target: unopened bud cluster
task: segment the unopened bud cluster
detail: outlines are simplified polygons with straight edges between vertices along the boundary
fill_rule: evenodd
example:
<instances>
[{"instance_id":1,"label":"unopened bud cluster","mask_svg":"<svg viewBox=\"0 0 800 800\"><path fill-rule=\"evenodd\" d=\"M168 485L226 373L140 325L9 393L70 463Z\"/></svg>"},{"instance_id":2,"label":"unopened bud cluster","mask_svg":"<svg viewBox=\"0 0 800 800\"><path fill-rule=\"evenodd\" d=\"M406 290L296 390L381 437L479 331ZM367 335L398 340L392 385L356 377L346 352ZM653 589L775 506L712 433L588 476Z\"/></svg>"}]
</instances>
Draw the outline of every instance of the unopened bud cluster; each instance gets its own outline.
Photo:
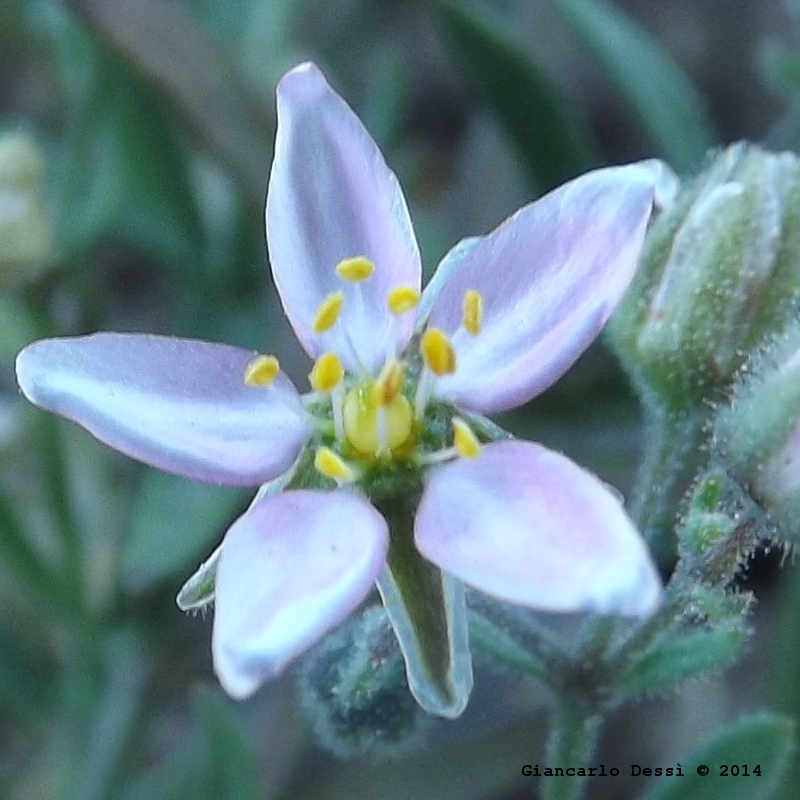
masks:
<instances>
[{"instance_id":1,"label":"unopened bud cluster","mask_svg":"<svg viewBox=\"0 0 800 800\"><path fill-rule=\"evenodd\" d=\"M672 407L682 407L687 399L700 400L728 387L746 353L760 342L768 332L781 329L795 307L800 287L800 160L792 153L771 154L753 145L739 143L722 152L705 172L681 190L672 206L659 218L649 235L636 283L619 309L609 332L624 361L649 389Z\"/></svg>"},{"instance_id":2,"label":"unopened bud cluster","mask_svg":"<svg viewBox=\"0 0 800 800\"><path fill-rule=\"evenodd\" d=\"M795 322L767 348L753 356L742 370L729 406L721 411L715 424L713 436L715 456L729 472L769 514L777 526L779 534L800 542L800 323Z\"/></svg>"},{"instance_id":3,"label":"unopened bud cluster","mask_svg":"<svg viewBox=\"0 0 800 800\"><path fill-rule=\"evenodd\" d=\"M425 714L409 692L404 669L403 658L383 607L372 607L328 637L306 660L301 677L301 695L315 731L327 748L342 757L389 754L395 755L418 741L426 720Z\"/></svg>"}]
</instances>

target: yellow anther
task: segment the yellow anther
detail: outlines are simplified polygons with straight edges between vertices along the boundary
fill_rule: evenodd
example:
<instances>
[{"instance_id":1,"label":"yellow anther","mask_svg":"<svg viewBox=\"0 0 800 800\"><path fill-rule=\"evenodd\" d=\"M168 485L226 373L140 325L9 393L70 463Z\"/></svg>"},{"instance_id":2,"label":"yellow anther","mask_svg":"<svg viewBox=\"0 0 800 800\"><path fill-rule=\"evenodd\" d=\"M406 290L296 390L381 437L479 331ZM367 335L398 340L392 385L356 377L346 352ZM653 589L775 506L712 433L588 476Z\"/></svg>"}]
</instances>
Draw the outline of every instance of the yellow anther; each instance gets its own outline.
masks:
<instances>
[{"instance_id":1,"label":"yellow anther","mask_svg":"<svg viewBox=\"0 0 800 800\"><path fill-rule=\"evenodd\" d=\"M281 369L277 358L270 355L259 355L252 360L247 366L244 373L244 384L251 386L266 387L272 384Z\"/></svg>"},{"instance_id":2,"label":"yellow anther","mask_svg":"<svg viewBox=\"0 0 800 800\"><path fill-rule=\"evenodd\" d=\"M428 328L421 338L420 350L426 366L437 376L452 374L456 368L456 358L454 349L449 339L439 328Z\"/></svg>"},{"instance_id":3,"label":"yellow anther","mask_svg":"<svg viewBox=\"0 0 800 800\"><path fill-rule=\"evenodd\" d=\"M336 267L337 275L342 279L351 282L360 282L369 278L374 273L375 265L364 256L356 256L356 257L345 259L339 262Z\"/></svg>"},{"instance_id":4,"label":"yellow anther","mask_svg":"<svg viewBox=\"0 0 800 800\"><path fill-rule=\"evenodd\" d=\"M356 477L354 470L336 453L326 446L322 446L317 449L314 461L314 465L318 472L324 476L338 482L352 482Z\"/></svg>"},{"instance_id":5,"label":"yellow anther","mask_svg":"<svg viewBox=\"0 0 800 800\"><path fill-rule=\"evenodd\" d=\"M346 438L355 449L361 453L373 456L382 451L390 451L404 444L413 434L413 415L410 403L403 394L397 394L388 406L382 407L377 404L373 394L374 386L369 383L364 383L350 389L345 398L343 412Z\"/></svg>"},{"instance_id":6,"label":"yellow anther","mask_svg":"<svg viewBox=\"0 0 800 800\"><path fill-rule=\"evenodd\" d=\"M465 293L463 299L463 313L462 322L465 329L472 335L478 335L481 330L483 311L483 299L480 293L473 289L468 289Z\"/></svg>"},{"instance_id":7,"label":"yellow anther","mask_svg":"<svg viewBox=\"0 0 800 800\"><path fill-rule=\"evenodd\" d=\"M372 388L374 401L377 405L385 408L391 406L395 399L400 393L403 387L404 373L401 364L395 359L391 359L385 364Z\"/></svg>"},{"instance_id":8,"label":"yellow anther","mask_svg":"<svg viewBox=\"0 0 800 800\"><path fill-rule=\"evenodd\" d=\"M402 286L391 289L387 296L387 306L392 313L398 316L405 313L418 305L421 296L419 291L409 286Z\"/></svg>"},{"instance_id":9,"label":"yellow anther","mask_svg":"<svg viewBox=\"0 0 800 800\"><path fill-rule=\"evenodd\" d=\"M344 374L344 369L340 360L336 354L331 352L327 352L318 357L309 376L309 380L313 390L319 392L329 392L334 388L342 381Z\"/></svg>"},{"instance_id":10,"label":"yellow anther","mask_svg":"<svg viewBox=\"0 0 800 800\"><path fill-rule=\"evenodd\" d=\"M454 446L461 457L466 458L475 458L481 453L481 446L476 436L467 423L460 417L452 417L454 440Z\"/></svg>"},{"instance_id":11,"label":"yellow anther","mask_svg":"<svg viewBox=\"0 0 800 800\"><path fill-rule=\"evenodd\" d=\"M315 333L320 334L326 332L335 324L339 317L344 303L344 292L340 290L331 293L321 303L313 321L313 329Z\"/></svg>"}]
</instances>

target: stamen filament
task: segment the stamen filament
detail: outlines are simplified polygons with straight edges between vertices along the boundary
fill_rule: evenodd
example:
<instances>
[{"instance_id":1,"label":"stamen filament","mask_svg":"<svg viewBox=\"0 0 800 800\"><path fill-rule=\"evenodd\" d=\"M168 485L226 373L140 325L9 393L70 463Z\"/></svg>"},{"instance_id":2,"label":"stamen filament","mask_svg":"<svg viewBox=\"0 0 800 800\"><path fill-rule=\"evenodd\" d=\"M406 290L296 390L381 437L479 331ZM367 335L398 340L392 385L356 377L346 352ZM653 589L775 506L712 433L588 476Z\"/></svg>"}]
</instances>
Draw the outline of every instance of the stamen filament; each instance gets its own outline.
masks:
<instances>
[{"instance_id":1,"label":"stamen filament","mask_svg":"<svg viewBox=\"0 0 800 800\"><path fill-rule=\"evenodd\" d=\"M455 447L448 447L443 449L432 452L424 452L417 455L415 459L416 463L422 467L430 467L456 458L460 455Z\"/></svg>"},{"instance_id":2,"label":"stamen filament","mask_svg":"<svg viewBox=\"0 0 800 800\"><path fill-rule=\"evenodd\" d=\"M267 387L271 385L277 376L280 370L280 366L277 358L270 355L258 355L249 363L245 369L244 376L244 383L249 386L260 387Z\"/></svg>"},{"instance_id":3,"label":"stamen filament","mask_svg":"<svg viewBox=\"0 0 800 800\"><path fill-rule=\"evenodd\" d=\"M345 442L345 431L343 409L345 394L343 383L339 383L331 390L331 403L335 435L337 440L340 442Z\"/></svg>"},{"instance_id":4,"label":"stamen filament","mask_svg":"<svg viewBox=\"0 0 800 800\"><path fill-rule=\"evenodd\" d=\"M421 370L416 389L414 400L415 418L418 423L422 421L427 403L430 398L432 392L434 377L432 373L426 368Z\"/></svg>"},{"instance_id":5,"label":"stamen filament","mask_svg":"<svg viewBox=\"0 0 800 800\"><path fill-rule=\"evenodd\" d=\"M344 292L339 290L329 294L321 303L315 316L312 326L315 333L320 334L325 332L332 328L340 316L344 301Z\"/></svg>"}]
</instances>

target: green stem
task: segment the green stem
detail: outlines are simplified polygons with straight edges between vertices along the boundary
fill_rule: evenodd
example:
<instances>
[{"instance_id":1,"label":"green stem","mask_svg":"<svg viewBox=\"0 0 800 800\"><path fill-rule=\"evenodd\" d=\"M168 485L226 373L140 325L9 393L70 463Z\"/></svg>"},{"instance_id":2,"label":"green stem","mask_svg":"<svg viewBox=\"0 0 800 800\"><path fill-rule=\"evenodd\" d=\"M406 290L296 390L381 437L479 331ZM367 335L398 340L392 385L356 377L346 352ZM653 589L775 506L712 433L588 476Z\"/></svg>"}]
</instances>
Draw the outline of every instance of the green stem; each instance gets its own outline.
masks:
<instances>
[{"instance_id":1,"label":"green stem","mask_svg":"<svg viewBox=\"0 0 800 800\"><path fill-rule=\"evenodd\" d=\"M553 715L548 738L546 765L551 768L574 768L589 767L595 750L601 717L586 707L562 698ZM542 787L541 800L578 800L583 796L587 778L582 776L566 775L544 777Z\"/></svg>"},{"instance_id":2,"label":"green stem","mask_svg":"<svg viewBox=\"0 0 800 800\"><path fill-rule=\"evenodd\" d=\"M63 432L60 421L48 414L39 414L38 424L39 448L43 461L44 476L43 483L47 488L49 505L58 526L64 548L66 583L78 607L82 607L85 600L84 592L83 549L79 527L76 522L71 500L72 494L67 472L67 457L63 443Z\"/></svg>"},{"instance_id":3,"label":"green stem","mask_svg":"<svg viewBox=\"0 0 800 800\"><path fill-rule=\"evenodd\" d=\"M630 634L618 644L610 648L605 659L605 666L608 673L613 674L623 671L643 654L660 636L671 628L684 612L686 598L680 597L672 582L666 592L661 605L654 614L636 626Z\"/></svg>"},{"instance_id":4,"label":"green stem","mask_svg":"<svg viewBox=\"0 0 800 800\"><path fill-rule=\"evenodd\" d=\"M72 494L68 478L67 459L63 441L63 423L48 413L38 413L35 434L43 466L43 484L47 489L47 498L61 537L65 556L65 583L77 608L84 608L85 602L83 558L84 554L80 531L71 502ZM43 338L54 335L55 323L45 309L49 308L49 296L52 290L51 285L43 284L29 299L27 306L31 316L35 320L38 336ZM94 301L95 294L89 293L85 295L91 305Z\"/></svg>"},{"instance_id":5,"label":"green stem","mask_svg":"<svg viewBox=\"0 0 800 800\"><path fill-rule=\"evenodd\" d=\"M661 605L655 613L636 627L628 637L610 651L606 661L607 668L612 672L623 669L634 661L683 617L691 602L692 588L700 585L724 587L730 584L739 568L749 554L753 552L759 541L759 527L753 518L745 517L732 533L703 559L691 562L683 559L679 562L667 588Z\"/></svg>"},{"instance_id":6,"label":"green stem","mask_svg":"<svg viewBox=\"0 0 800 800\"><path fill-rule=\"evenodd\" d=\"M473 593L469 599L469 620L470 642L473 648L481 651L496 663L514 672L527 675L551 686L556 676L560 676L569 663L568 656L545 627L537 625L534 615L520 609L512 609Z\"/></svg>"},{"instance_id":7,"label":"green stem","mask_svg":"<svg viewBox=\"0 0 800 800\"><path fill-rule=\"evenodd\" d=\"M647 428L643 462L640 467L632 497L631 513L649 544L657 562L666 568L671 568L676 559L676 544L674 530L677 508L695 473L697 462L707 435L705 431L710 409L702 404L676 411L652 404L646 404Z\"/></svg>"},{"instance_id":8,"label":"green stem","mask_svg":"<svg viewBox=\"0 0 800 800\"><path fill-rule=\"evenodd\" d=\"M46 566L44 565L24 534L23 525L16 512L13 505L5 495L5 491L0 491L0 557L4 570L12 576L18 588L35 597L44 594L52 600L58 593L53 591L53 578Z\"/></svg>"}]
</instances>

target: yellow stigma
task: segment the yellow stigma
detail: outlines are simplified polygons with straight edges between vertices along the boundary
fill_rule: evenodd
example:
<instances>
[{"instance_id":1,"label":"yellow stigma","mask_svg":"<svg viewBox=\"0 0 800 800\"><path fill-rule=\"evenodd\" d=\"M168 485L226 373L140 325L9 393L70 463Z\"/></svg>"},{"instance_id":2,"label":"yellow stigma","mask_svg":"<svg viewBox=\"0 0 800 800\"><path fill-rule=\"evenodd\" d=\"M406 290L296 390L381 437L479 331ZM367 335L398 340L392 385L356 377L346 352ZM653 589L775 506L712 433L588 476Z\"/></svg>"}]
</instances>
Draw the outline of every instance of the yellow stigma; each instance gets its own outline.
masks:
<instances>
[{"instance_id":1,"label":"yellow stigma","mask_svg":"<svg viewBox=\"0 0 800 800\"><path fill-rule=\"evenodd\" d=\"M461 457L466 458L475 458L481 453L481 446L476 436L467 423L460 417L452 417L454 440L454 446Z\"/></svg>"},{"instance_id":2,"label":"yellow stigma","mask_svg":"<svg viewBox=\"0 0 800 800\"><path fill-rule=\"evenodd\" d=\"M421 296L419 291L409 286L403 286L392 289L387 296L387 306L392 313L398 316L405 313L418 305Z\"/></svg>"},{"instance_id":3,"label":"yellow stigma","mask_svg":"<svg viewBox=\"0 0 800 800\"><path fill-rule=\"evenodd\" d=\"M363 256L356 256L356 257L345 259L339 262L336 267L337 275L342 279L351 282L360 282L366 280L373 274L375 267L373 263Z\"/></svg>"},{"instance_id":4,"label":"yellow stigma","mask_svg":"<svg viewBox=\"0 0 800 800\"><path fill-rule=\"evenodd\" d=\"M270 355L259 355L252 360L247 366L244 373L244 383L249 386L268 387L274 381L280 370L278 359Z\"/></svg>"},{"instance_id":5,"label":"yellow stigma","mask_svg":"<svg viewBox=\"0 0 800 800\"><path fill-rule=\"evenodd\" d=\"M340 290L330 294L322 301L315 316L312 327L315 333L320 334L325 332L332 328L340 316L344 301L344 292Z\"/></svg>"},{"instance_id":6,"label":"yellow stigma","mask_svg":"<svg viewBox=\"0 0 800 800\"><path fill-rule=\"evenodd\" d=\"M342 381L344 374L344 369L340 360L336 354L331 352L326 352L318 357L309 376L309 380L313 390L319 392L329 392L334 388Z\"/></svg>"},{"instance_id":7,"label":"yellow stigma","mask_svg":"<svg viewBox=\"0 0 800 800\"><path fill-rule=\"evenodd\" d=\"M374 455L382 451L386 447L390 451L400 446L408 440L413 431L413 415L410 403L404 395L398 394L385 406L379 406L375 399L374 384L364 383L353 388L347 393L344 403L344 429L347 440L360 453ZM382 442L381 427L386 441Z\"/></svg>"},{"instance_id":8,"label":"yellow stigma","mask_svg":"<svg viewBox=\"0 0 800 800\"><path fill-rule=\"evenodd\" d=\"M314 465L318 472L324 476L338 482L352 482L356 477L354 470L337 454L332 450L326 446L322 446L317 449L314 461Z\"/></svg>"},{"instance_id":9,"label":"yellow stigma","mask_svg":"<svg viewBox=\"0 0 800 800\"><path fill-rule=\"evenodd\" d=\"M373 387L373 399L377 405L386 408L390 406L400 393L402 389L404 376L403 369L400 363L395 359L391 359L384 366Z\"/></svg>"},{"instance_id":10,"label":"yellow stigma","mask_svg":"<svg viewBox=\"0 0 800 800\"><path fill-rule=\"evenodd\" d=\"M437 376L452 374L456 368L456 356L452 345L447 336L440 330L436 328L428 328L421 338L420 350L426 366Z\"/></svg>"},{"instance_id":11,"label":"yellow stigma","mask_svg":"<svg viewBox=\"0 0 800 800\"><path fill-rule=\"evenodd\" d=\"M483 311L483 299L480 293L473 289L469 289L464 293L463 304L463 313L462 322L465 329L472 335L478 335L481 330Z\"/></svg>"}]
</instances>

